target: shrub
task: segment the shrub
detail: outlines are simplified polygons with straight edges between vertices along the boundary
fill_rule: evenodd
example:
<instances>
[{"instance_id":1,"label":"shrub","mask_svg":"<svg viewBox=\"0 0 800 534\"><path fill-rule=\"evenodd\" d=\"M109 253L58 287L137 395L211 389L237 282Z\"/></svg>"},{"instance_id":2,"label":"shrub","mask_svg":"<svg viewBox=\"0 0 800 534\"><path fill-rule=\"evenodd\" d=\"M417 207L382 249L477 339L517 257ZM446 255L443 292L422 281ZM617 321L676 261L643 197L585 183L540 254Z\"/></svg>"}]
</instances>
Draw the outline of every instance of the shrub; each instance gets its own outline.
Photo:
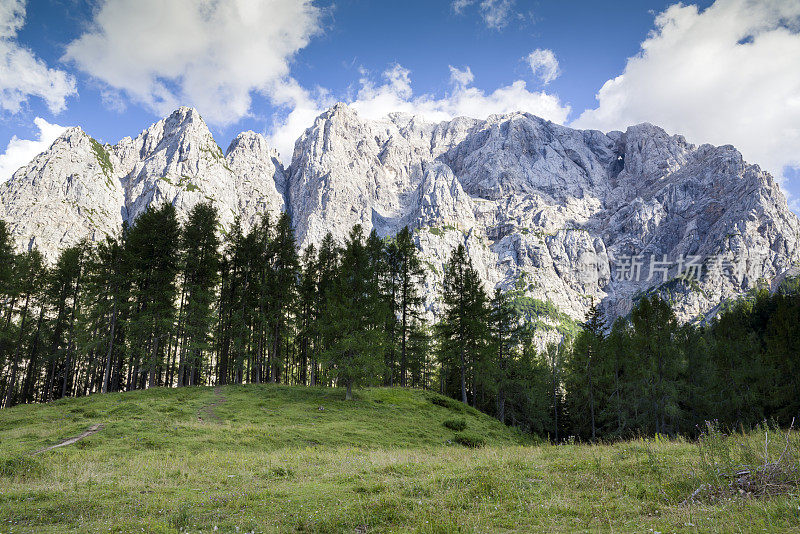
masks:
<instances>
[{"instance_id":1,"label":"shrub","mask_svg":"<svg viewBox=\"0 0 800 534\"><path fill-rule=\"evenodd\" d=\"M464 407L461 403L451 398L439 395L429 397L431 402L435 405L443 407L456 412L462 412Z\"/></svg>"},{"instance_id":2,"label":"shrub","mask_svg":"<svg viewBox=\"0 0 800 534\"><path fill-rule=\"evenodd\" d=\"M454 436L453 441L463 446L471 448L477 448L485 446L485 440L482 436L475 434L467 432L459 432Z\"/></svg>"},{"instance_id":3,"label":"shrub","mask_svg":"<svg viewBox=\"0 0 800 534\"><path fill-rule=\"evenodd\" d=\"M466 429L467 423L465 419L448 419L443 422L443 426L456 432L460 432Z\"/></svg>"}]
</instances>

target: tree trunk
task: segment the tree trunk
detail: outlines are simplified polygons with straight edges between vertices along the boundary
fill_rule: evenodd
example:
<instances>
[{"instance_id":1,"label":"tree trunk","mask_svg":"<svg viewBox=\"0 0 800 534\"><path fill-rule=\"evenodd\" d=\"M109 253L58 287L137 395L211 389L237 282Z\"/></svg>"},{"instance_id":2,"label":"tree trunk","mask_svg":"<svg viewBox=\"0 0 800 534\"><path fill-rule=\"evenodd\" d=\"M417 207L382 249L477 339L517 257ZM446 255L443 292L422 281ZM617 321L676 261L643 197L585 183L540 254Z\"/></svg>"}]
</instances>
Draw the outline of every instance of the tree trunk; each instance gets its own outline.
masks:
<instances>
[{"instance_id":1,"label":"tree trunk","mask_svg":"<svg viewBox=\"0 0 800 534\"><path fill-rule=\"evenodd\" d=\"M15 348L10 377L7 386L7 392L4 406L9 407L12 405L14 396L16 379L23 336L27 318L27 313L30 297L30 290L26 294L25 303L23 308L20 329L16 348Z\"/></svg>"},{"instance_id":2,"label":"tree trunk","mask_svg":"<svg viewBox=\"0 0 800 534\"><path fill-rule=\"evenodd\" d=\"M595 412L595 408L593 392L592 369L592 359L590 353L588 363L588 377L589 395L590 411L591 423L592 441L596 441L596 431Z\"/></svg>"},{"instance_id":3,"label":"tree trunk","mask_svg":"<svg viewBox=\"0 0 800 534\"><path fill-rule=\"evenodd\" d=\"M498 418L499 422L505 423L505 399L504 392L501 387L498 392L497 402Z\"/></svg>"},{"instance_id":4,"label":"tree trunk","mask_svg":"<svg viewBox=\"0 0 800 534\"><path fill-rule=\"evenodd\" d=\"M103 379L101 390L102 393L107 393L110 379L111 369L111 365L113 353L114 340L117 316L117 302L115 298L112 314L109 342L104 370Z\"/></svg>"},{"instance_id":5,"label":"tree trunk","mask_svg":"<svg viewBox=\"0 0 800 534\"><path fill-rule=\"evenodd\" d=\"M38 348L41 329L44 317L45 307L42 303L36 329L36 333L32 342L28 367L23 387L23 402L34 402L34 391L37 379L35 375L37 372L39 348Z\"/></svg>"},{"instance_id":6,"label":"tree trunk","mask_svg":"<svg viewBox=\"0 0 800 534\"><path fill-rule=\"evenodd\" d=\"M462 403L468 404L466 388L466 368L465 359L464 348L462 347L460 355L461 355L460 362L460 380Z\"/></svg>"},{"instance_id":7,"label":"tree trunk","mask_svg":"<svg viewBox=\"0 0 800 534\"><path fill-rule=\"evenodd\" d=\"M154 344L152 352L152 361L150 365L147 389L155 387L156 366L155 364L158 352L159 346L160 337L157 335L154 340Z\"/></svg>"},{"instance_id":8,"label":"tree trunk","mask_svg":"<svg viewBox=\"0 0 800 534\"><path fill-rule=\"evenodd\" d=\"M407 312L406 291L404 291L402 297L402 316L401 339L401 354L400 377L400 383L401 387L406 387L406 377L407 359L406 348L407 326Z\"/></svg>"}]
</instances>

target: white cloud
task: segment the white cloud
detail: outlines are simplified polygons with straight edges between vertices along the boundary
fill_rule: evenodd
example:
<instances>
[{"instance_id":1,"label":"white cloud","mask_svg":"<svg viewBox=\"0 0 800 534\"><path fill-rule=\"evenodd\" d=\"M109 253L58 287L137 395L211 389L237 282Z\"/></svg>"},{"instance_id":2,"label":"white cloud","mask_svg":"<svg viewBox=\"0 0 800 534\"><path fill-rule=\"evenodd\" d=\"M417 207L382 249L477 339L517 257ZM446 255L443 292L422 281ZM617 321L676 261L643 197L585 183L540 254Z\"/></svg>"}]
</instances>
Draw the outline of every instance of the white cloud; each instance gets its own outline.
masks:
<instances>
[{"instance_id":1,"label":"white cloud","mask_svg":"<svg viewBox=\"0 0 800 534\"><path fill-rule=\"evenodd\" d=\"M557 78L560 74L559 64L552 50L546 49L536 49L527 56L527 60L534 75L541 79L542 83L546 85Z\"/></svg>"},{"instance_id":2,"label":"white cloud","mask_svg":"<svg viewBox=\"0 0 800 534\"><path fill-rule=\"evenodd\" d=\"M421 116L431 121L441 121L463 116L482 119L490 115L519 111L528 112L557 123L564 123L570 111L570 106L561 103L557 96L543 92L529 91L524 80L519 80L488 93L469 85L474 77L468 67L463 70L450 67L453 88L451 92L439 98L429 94L414 95L409 70L399 65L395 65L383 72L381 83L376 83L367 72L362 72L358 92L347 101L363 118L372 119L381 118L392 112L403 112ZM283 160L288 163L291 157L295 140L312 124L315 117L335 102L330 94L318 89L315 96L293 82L284 86L282 95L284 105L291 110L287 117L274 123L269 142L279 150Z\"/></svg>"},{"instance_id":3,"label":"white cloud","mask_svg":"<svg viewBox=\"0 0 800 534\"><path fill-rule=\"evenodd\" d=\"M63 133L66 128L56 124L51 124L42 118L36 117L34 122L39 131L36 140L28 140L20 139L15 136L10 140L4 154L0 155L0 184L9 179L18 169L28 164L35 157L42 152L48 149L53 142Z\"/></svg>"},{"instance_id":4,"label":"white cloud","mask_svg":"<svg viewBox=\"0 0 800 534\"><path fill-rule=\"evenodd\" d=\"M481 12L483 20L489 28L500 30L506 26L514 15L513 8L514 0L483 0L480 5Z\"/></svg>"},{"instance_id":5,"label":"white cloud","mask_svg":"<svg viewBox=\"0 0 800 534\"><path fill-rule=\"evenodd\" d=\"M221 125L230 124L249 114L252 92L257 91L269 96L289 73L289 65L295 53L307 45L312 37L320 32L321 11L312 5L312 0L221 0L215 1L175 0L103 0L88 31L68 45L65 58L72 61L82 70L163 116L180 105L194 105L210 123Z\"/></svg>"},{"instance_id":6,"label":"white cloud","mask_svg":"<svg viewBox=\"0 0 800 534\"><path fill-rule=\"evenodd\" d=\"M463 14L466 8L475 2L475 0L453 0L451 6L454 12L459 15Z\"/></svg>"},{"instance_id":7,"label":"white cloud","mask_svg":"<svg viewBox=\"0 0 800 534\"><path fill-rule=\"evenodd\" d=\"M453 0L451 6L454 12L459 15L463 14L468 6L478 3L479 10L481 18L489 29L499 30L503 29L517 14L514 8L515 0L483 0L479 2L476 0Z\"/></svg>"},{"instance_id":8,"label":"white cloud","mask_svg":"<svg viewBox=\"0 0 800 534\"><path fill-rule=\"evenodd\" d=\"M450 74L450 78L451 84L455 85L459 87L464 87L470 85L474 80L474 76L469 66L462 70L457 68L458 67L449 66Z\"/></svg>"},{"instance_id":9,"label":"white cloud","mask_svg":"<svg viewBox=\"0 0 800 534\"><path fill-rule=\"evenodd\" d=\"M719 0L702 12L696 6L674 5L655 17L655 28L641 46L641 53L629 59L622 74L606 82L597 95L598 107L584 112L572 125L583 128L623 129L628 125L645 121L657 124L672 132L685 134L691 141L735 145L749 161L760 164L778 177L785 166L800 164L800 12L800 2L777 0Z\"/></svg>"},{"instance_id":10,"label":"white cloud","mask_svg":"<svg viewBox=\"0 0 800 534\"><path fill-rule=\"evenodd\" d=\"M0 0L0 109L13 113L19 112L23 104L32 96L43 98L51 112L56 113L62 111L66 105L66 98L76 93L75 79L64 71L49 68L42 60L38 58L28 49L20 45L16 40L17 33L25 25L25 0Z\"/></svg>"},{"instance_id":11,"label":"white cloud","mask_svg":"<svg viewBox=\"0 0 800 534\"><path fill-rule=\"evenodd\" d=\"M277 149L284 163L288 165L291 161L295 143L302 133L313 124L315 118L334 102L326 91L320 88L313 94L300 86L295 80L291 79L286 82L278 85L273 93L273 102L290 110L285 117L278 117L274 120L267 137L269 144Z\"/></svg>"}]
</instances>

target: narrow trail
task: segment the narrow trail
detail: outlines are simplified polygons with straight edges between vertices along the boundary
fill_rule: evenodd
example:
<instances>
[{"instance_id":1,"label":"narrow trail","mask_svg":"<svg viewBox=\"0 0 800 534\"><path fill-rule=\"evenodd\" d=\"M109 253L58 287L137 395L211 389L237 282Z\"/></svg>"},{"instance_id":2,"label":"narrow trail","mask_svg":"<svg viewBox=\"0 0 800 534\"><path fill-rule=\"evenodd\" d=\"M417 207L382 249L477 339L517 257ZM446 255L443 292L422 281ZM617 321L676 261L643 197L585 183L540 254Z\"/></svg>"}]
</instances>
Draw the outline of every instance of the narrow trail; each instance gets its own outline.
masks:
<instances>
[{"instance_id":1,"label":"narrow trail","mask_svg":"<svg viewBox=\"0 0 800 534\"><path fill-rule=\"evenodd\" d=\"M227 401L227 399L221 394L221 388L218 386L214 388L216 400L201 408L198 413L198 420L201 422L213 422L218 423L222 421L217 414L214 408Z\"/></svg>"},{"instance_id":2,"label":"narrow trail","mask_svg":"<svg viewBox=\"0 0 800 534\"><path fill-rule=\"evenodd\" d=\"M58 448L73 444L98 432L103 429L103 425L99 424L94 424L96 425L91 426L88 430L77 436L72 438L69 438L57 444L41 449L37 451L32 454L33 456Z\"/></svg>"}]
</instances>

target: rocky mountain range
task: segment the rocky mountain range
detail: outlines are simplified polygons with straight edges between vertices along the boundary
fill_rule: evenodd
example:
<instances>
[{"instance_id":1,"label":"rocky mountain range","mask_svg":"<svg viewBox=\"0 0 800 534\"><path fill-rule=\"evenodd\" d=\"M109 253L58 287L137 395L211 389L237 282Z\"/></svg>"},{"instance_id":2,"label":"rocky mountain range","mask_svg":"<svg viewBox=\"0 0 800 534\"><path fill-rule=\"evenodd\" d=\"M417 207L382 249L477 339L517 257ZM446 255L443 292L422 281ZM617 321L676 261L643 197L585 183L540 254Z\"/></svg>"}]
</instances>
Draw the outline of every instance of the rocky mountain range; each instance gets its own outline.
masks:
<instances>
[{"instance_id":1,"label":"rocky mountain range","mask_svg":"<svg viewBox=\"0 0 800 534\"><path fill-rule=\"evenodd\" d=\"M593 303L601 304L612 316L624 315L639 296L656 290L670 297L681 320L690 320L714 310L720 302L793 273L800 259L800 225L774 179L756 165L747 164L733 146L694 145L651 124L632 125L624 132L583 131L561 126L523 112L493 116L485 120L461 118L435 124L406 114L391 114L380 120L365 120L343 103L320 115L296 142L290 166L285 167L260 133L240 133L223 153L197 111L183 107L139 134L113 145L102 145L78 128L70 128L47 149L0 187L0 218L6 220L20 250L36 246L52 261L61 249L85 238L98 240L117 233L149 205L171 201L182 218L197 203L211 199L219 210L224 230L239 215L246 229L263 213L290 212L300 247L319 242L328 230L341 240L356 222L387 237L409 225L428 270L425 292L429 314L436 314L444 266L454 246L463 242L487 286L514 290L521 307L541 325L542 340L553 337L582 318Z\"/></svg>"}]
</instances>

